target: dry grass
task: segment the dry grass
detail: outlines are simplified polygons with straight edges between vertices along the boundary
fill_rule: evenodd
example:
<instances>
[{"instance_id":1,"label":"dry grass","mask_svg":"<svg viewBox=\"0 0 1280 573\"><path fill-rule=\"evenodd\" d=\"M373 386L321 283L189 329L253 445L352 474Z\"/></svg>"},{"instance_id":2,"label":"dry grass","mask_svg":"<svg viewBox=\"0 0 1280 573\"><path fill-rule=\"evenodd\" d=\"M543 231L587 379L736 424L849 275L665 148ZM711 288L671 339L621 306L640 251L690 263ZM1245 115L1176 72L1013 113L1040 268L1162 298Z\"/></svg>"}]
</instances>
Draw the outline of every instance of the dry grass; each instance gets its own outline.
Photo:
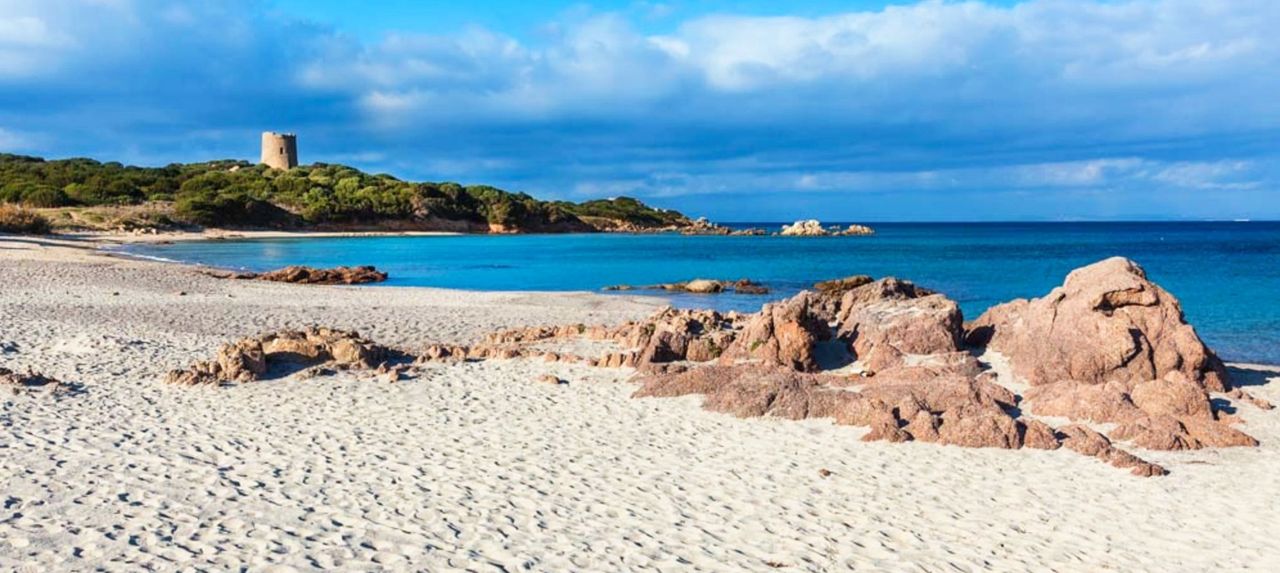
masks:
<instances>
[{"instance_id":1,"label":"dry grass","mask_svg":"<svg viewBox=\"0 0 1280 573\"><path fill-rule=\"evenodd\" d=\"M172 204L164 202L153 202L140 205L77 207L45 208L37 210L49 220L54 229L60 231L85 231L118 232L143 231L151 229L166 230L181 226L171 220Z\"/></svg>"},{"instance_id":2,"label":"dry grass","mask_svg":"<svg viewBox=\"0 0 1280 573\"><path fill-rule=\"evenodd\" d=\"M2 204L0 208L0 233L6 233L36 235L48 234L53 230L49 220L39 213L10 204Z\"/></svg>"}]
</instances>

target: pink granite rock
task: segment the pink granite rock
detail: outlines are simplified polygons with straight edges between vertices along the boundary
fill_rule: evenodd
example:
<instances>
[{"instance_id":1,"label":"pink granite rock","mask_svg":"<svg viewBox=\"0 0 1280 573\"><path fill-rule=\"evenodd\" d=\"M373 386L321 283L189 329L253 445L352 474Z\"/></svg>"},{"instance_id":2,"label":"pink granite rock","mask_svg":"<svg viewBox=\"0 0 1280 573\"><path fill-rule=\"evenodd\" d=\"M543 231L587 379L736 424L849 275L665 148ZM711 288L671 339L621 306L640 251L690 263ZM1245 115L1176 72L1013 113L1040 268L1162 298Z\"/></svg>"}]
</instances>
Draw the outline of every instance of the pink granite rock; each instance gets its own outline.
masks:
<instances>
[{"instance_id":1,"label":"pink granite rock","mask_svg":"<svg viewBox=\"0 0 1280 573\"><path fill-rule=\"evenodd\" d=\"M815 354L815 345L820 341L830 339L830 327L816 315L811 307L815 301L813 293L803 292L793 298L765 305L763 309L747 322L730 347L726 349L721 359L722 364L732 364L738 361L749 360L804 372L817 370L818 366Z\"/></svg>"},{"instance_id":2,"label":"pink granite rock","mask_svg":"<svg viewBox=\"0 0 1280 573\"><path fill-rule=\"evenodd\" d=\"M1209 391L1226 391L1229 387L1224 366L1185 321L1178 300L1151 281L1137 264L1124 258L1112 258L1070 272L1063 285L1038 299L1015 301L991 308L968 327L968 341L999 351L1008 358L1015 372L1033 385L1072 381L1087 383L1136 382L1159 379L1169 372L1179 372Z\"/></svg>"}]
</instances>

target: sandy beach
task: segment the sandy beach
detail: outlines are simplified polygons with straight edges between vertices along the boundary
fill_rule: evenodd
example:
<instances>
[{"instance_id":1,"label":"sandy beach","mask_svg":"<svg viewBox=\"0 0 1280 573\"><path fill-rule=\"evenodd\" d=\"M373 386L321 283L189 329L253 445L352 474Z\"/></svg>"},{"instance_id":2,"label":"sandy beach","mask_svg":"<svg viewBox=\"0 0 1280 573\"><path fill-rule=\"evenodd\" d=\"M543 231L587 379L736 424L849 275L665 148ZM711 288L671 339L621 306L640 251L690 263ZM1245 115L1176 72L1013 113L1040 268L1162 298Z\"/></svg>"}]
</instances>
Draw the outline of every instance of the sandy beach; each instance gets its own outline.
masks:
<instances>
[{"instance_id":1,"label":"sandy beach","mask_svg":"<svg viewBox=\"0 0 1280 573\"><path fill-rule=\"evenodd\" d=\"M354 373L308 379L288 378L221 387L179 387L164 384L165 372L209 358L222 342L309 323L354 330L381 343L411 349L433 342L468 343L495 329L544 324L611 324L648 315L663 303L658 299L575 293L489 293L417 288L307 286L214 279L187 267L105 256L94 244L0 237L0 344L0 367L36 370L77 385L78 392L58 398L26 392L0 401L0 569L22 571L101 570L676 571L1103 571L1276 570L1280 565L1280 413L1240 403L1236 413L1261 446L1180 452L1131 450L1170 469L1170 476L1143 479L1069 451L973 449L917 443L861 442L865 430L820 420L741 419L701 410L699 398L631 399L630 371L521 359L426 367L420 377L395 383ZM1267 366L1235 365L1232 375L1258 397L1280 402L1280 371ZM536 381L549 372L570 382L556 387Z\"/></svg>"}]
</instances>

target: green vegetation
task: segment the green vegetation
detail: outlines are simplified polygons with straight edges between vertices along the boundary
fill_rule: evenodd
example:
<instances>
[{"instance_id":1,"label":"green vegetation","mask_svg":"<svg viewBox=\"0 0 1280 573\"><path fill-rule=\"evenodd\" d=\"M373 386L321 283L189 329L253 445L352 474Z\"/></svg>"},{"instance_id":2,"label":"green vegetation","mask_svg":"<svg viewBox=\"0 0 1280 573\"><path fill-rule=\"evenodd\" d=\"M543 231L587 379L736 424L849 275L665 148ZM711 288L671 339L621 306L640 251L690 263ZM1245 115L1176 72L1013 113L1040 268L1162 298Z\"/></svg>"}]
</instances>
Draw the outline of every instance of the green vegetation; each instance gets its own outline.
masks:
<instances>
[{"instance_id":1,"label":"green vegetation","mask_svg":"<svg viewBox=\"0 0 1280 573\"><path fill-rule=\"evenodd\" d=\"M84 159L51 160L0 153L0 203L14 203L37 208L117 206L162 204L170 206L161 219L175 223L216 227L270 227L287 228L328 225L395 225L399 228L453 228L465 230L553 231L586 231L630 225L641 229L688 225L690 220L678 212L653 209L630 197L581 203L540 201L524 193L513 193L487 186L464 186L454 183L412 183L383 174L374 175L341 165L318 164L280 171L242 161L228 160L148 168Z\"/></svg>"},{"instance_id":2,"label":"green vegetation","mask_svg":"<svg viewBox=\"0 0 1280 573\"><path fill-rule=\"evenodd\" d=\"M635 199L626 197L613 199L588 201L578 204L563 202L555 204L580 218L599 218L627 222L644 227L684 226L691 222L679 212L654 209Z\"/></svg>"},{"instance_id":3,"label":"green vegetation","mask_svg":"<svg viewBox=\"0 0 1280 573\"><path fill-rule=\"evenodd\" d=\"M48 219L32 211L11 205L0 204L0 233L29 234L48 234L51 230L51 225Z\"/></svg>"}]
</instances>

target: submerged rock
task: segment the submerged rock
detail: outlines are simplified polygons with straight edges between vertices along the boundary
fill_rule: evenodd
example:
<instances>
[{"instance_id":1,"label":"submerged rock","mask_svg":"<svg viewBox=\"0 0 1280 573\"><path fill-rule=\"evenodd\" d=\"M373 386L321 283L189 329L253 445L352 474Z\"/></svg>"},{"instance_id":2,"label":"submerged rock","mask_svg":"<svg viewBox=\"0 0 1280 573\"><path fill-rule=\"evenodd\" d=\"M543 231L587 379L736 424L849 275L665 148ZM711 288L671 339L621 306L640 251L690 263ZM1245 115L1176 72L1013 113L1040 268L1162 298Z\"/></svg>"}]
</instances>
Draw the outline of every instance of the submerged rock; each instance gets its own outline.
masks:
<instances>
[{"instance_id":1,"label":"submerged rock","mask_svg":"<svg viewBox=\"0 0 1280 573\"><path fill-rule=\"evenodd\" d=\"M614 285L606 286L601 290L610 291L658 290L672 292L685 292L697 294L716 294L726 292L734 292L738 294L766 294L770 292L767 287L749 279L741 279L734 281L707 279L695 279L687 282L665 283L650 285Z\"/></svg>"}]
</instances>

